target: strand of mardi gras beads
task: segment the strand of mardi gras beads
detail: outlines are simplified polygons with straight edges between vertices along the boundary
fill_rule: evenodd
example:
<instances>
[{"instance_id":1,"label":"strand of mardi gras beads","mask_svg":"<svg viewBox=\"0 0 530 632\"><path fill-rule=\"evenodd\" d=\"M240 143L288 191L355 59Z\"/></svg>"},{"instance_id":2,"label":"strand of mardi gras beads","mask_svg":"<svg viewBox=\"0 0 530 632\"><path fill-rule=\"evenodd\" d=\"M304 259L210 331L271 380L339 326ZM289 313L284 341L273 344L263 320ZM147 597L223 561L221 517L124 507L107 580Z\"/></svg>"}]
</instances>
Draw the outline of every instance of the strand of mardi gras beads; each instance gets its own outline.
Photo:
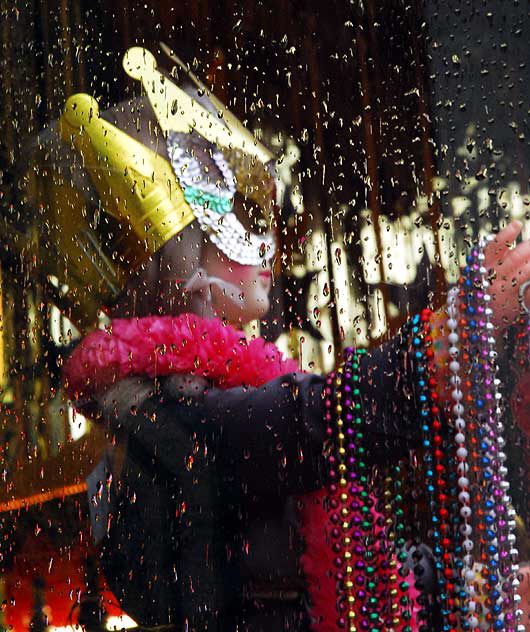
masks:
<instances>
[{"instance_id":1,"label":"strand of mardi gras beads","mask_svg":"<svg viewBox=\"0 0 530 632\"><path fill-rule=\"evenodd\" d=\"M422 404L421 414L425 418L423 427L428 496L432 515L435 564L437 571L444 631L456 630L458 619L456 610L455 589L453 585L454 571L452 555L451 530L450 518L448 514L448 500L445 493L447 470L444 464L443 453L440 448L444 445L439 409L437 404L436 381L432 379L434 372L429 323L431 312L427 310L422 313L423 327L419 328L416 323L415 333L421 335L422 329L425 343L425 355L418 349L416 353L419 369L418 382ZM458 436L459 443L457 450L459 484L462 495L460 499L462 517L469 520L471 516L467 472L467 462L468 452L462 436ZM470 590L464 593L468 603L460 610L467 619L462 629L468 629L479 623L472 604L471 613L467 604L474 602L474 591L470 581L474 575L470 553L473 547L469 529L464 528L465 560L470 573L467 577ZM455 390L453 411L459 420L458 427L460 431L464 430L462 395L458 380L454 379ZM454 359L456 349L452 348L450 353L453 357L453 377L458 377L459 363ZM415 338L414 343L419 348L421 344L421 338ZM455 334L457 323L453 322L451 328ZM452 341L457 342L453 336Z\"/></svg>"},{"instance_id":2,"label":"strand of mardi gras beads","mask_svg":"<svg viewBox=\"0 0 530 632\"><path fill-rule=\"evenodd\" d=\"M488 433L492 432L489 422L489 403L493 397L490 391L489 366L489 351L487 347L487 330L485 317L486 303L482 289L478 256L480 252L475 248L466 260L465 275L465 314L468 319L462 318L463 325L468 328L470 371L469 395L470 413L473 418L471 439L471 467L474 483L474 510L477 517L478 551L477 565L480 590L482 594L479 627L482 631L489 629L490 623L495 622L497 629L503 629L502 618L498 618L501 595L498 589L498 552L497 527L499 520L496 511L495 497L502 494L493 475L491 457L489 449L491 443Z\"/></svg>"},{"instance_id":3,"label":"strand of mardi gras beads","mask_svg":"<svg viewBox=\"0 0 530 632\"><path fill-rule=\"evenodd\" d=\"M410 579L415 579L408 566L408 555L405 549L406 544L405 533L403 498L403 463L398 463L392 467L390 472L385 481L385 493L386 497L384 510L386 517L386 540L394 545L388 548L388 564L391 569L396 569L391 573L388 591L391 599L395 599L399 596L398 603L400 610L399 616L405 625L403 632L416 629L413 625L419 625L420 619L419 609L415 616L417 620L413 621L414 598L409 595ZM385 622L389 630L400 622L397 614L391 619L387 618Z\"/></svg>"},{"instance_id":4,"label":"strand of mardi gras beads","mask_svg":"<svg viewBox=\"0 0 530 632\"><path fill-rule=\"evenodd\" d=\"M409 555L406 551L406 530L404 522L403 499L403 478L409 478L407 473L411 464L414 471L418 466L414 464L418 455L415 451L408 456L411 460L407 466L401 463L393 467L393 471L400 474L394 477L393 514L400 519L395 523L395 533L389 533L389 541L394 539L397 552L396 558L399 563L398 575L402 578L399 587L403 593L411 583L418 595L401 596L400 601L413 609L412 617L408 610L403 614L410 619L413 631L430 632L432 624L432 614L428 598L423 592L425 588L420 575L416 576L416 569L410 571ZM427 381L420 384L432 388L434 381L434 371L432 376L425 366L425 362L432 368L433 353L431 348L425 349L423 344L434 347L434 340L429 339L430 319L433 313L429 310L425 310L420 314L416 315L401 329L401 351L404 355L405 364L409 364L411 358L414 384L418 385L420 380L426 377ZM426 397L424 388L420 388L418 395L420 413L422 422L422 434L427 432L427 422L426 415L437 412L437 402L432 401L435 407L431 410L425 410ZM410 563L418 565L423 555L419 548L412 555ZM408 484L412 490L416 484L411 478ZM428 464L427 477L432 473ZM431 484L427 480L427 488ZM424 474L422 469L422 484ZM426 458L429 462L429 454Z\"/></svg>"},{"instance_id":5,"label":"strand of mardi gras beads","mask_svg":"<svg viewBox=\"0 0 530 632\"><path fill-rule=\"evenodd\" d=\"M480 630L515 630L517 614L510 610L511 604L517 602L505 593L512 591L511 583L502 580L499 561L507 558L509 554L505 547L513 545L514 535L506 532L510 525L505 515L505 503L510 501L506 493L508 488L502 463L496 458L499 433L502 433L500 398L494 367L496 355L492 333L491 312L487 290L486 270L482 266L484 256L483 246L468 256L464 282L467 320L463 319L461 324L468 328L468 339L472 347L470 385L474 397L470 397L470 411L474 416L474 432L471 456L472 472L477 480L477 491L474 499L478 518L477 527L479 535L482 587L486 598L484 602L485 612L480 618ZM500 446L505 441L500 435Z\"/></svg>"},{"instance_id":6,"label":"strand of mardi gras beads","mask_svg":"<svg viewBox=\"0 0 530 632\"><path fill-rule=\"evenodd\" d=\"M493 533L484 522L484 515L492 505L490 499L484 497L484 482L482 473L480 447L481 447L480 420L483 403L480 388L482 378L479 366L480 355L479 342L480 338L478 321L476 288L480 286L480 280L476 274L476 252L467 255L461 286L460 298L462 310L460 322L462 329L462 337L467 342L464 357L468 363L465 383L466 393L465 398L469 410L468 435L470 469L469 474L473 511L475 515L475 523L477 554L467 553L466 562L475 572L475 584L477 591L477 615L479 619L479 629L483 629L486 621L484 590L486 590L484 575L487 571L484 565L487 560L484 537Z\"/></svg>"},{"instance_id":7,"label":"strand of mardi gras beads","mask_svg":"<svg viewBox=\"0 0 530 632\"><path fill-rule=\"evenodd\" d=\"M461 331L456 332L456 308L453 308L448 325L452 333L452 339L456 341L459 333L466 344L461 357L470 360L470 379L464 380L467 391L464 399L469 407L469 422L465 422L462 416L455 418L455 425L459 473L461 528L464 552L462 573L464 582L462 614L466 617L465 622L467 628L484 629L492 616L490 612L482 613L482 606L490 608L492 585L488 583L489 571L495 564L495 551L485 540L485 535L490 533L490 523L495 520L489 511L494 506L486 493L486 486L491 477L488 468L487 446L483 440L483 416L484 402L489 395L482 392L483 378L481 364L483 353L480 346L482 330L485 325L483 318L485 307L481 304L480 279L478 277L477 250L467 257L459 292L463 313L459 319ZM472 553L474 546L470 536L473 531L471 525L472 505L477 519L476 525L480 547L480 560L483 564L482 569L482 587L489 596L483 605L475 592L476 569ZM454 377L460 368L460 362L449 365ZM454 408L455 413L464 413L463 404ZM450 355L456 355L456 349L450 349ZM489 559L493 559L493 565L488 564ZM469 493L473 489L473 496Z\"/></svg>"},{"instance_id":8,"label":"strand of mardi gras beads","mask_svg":"<svg viewBox=\"0 0 530 632\"><path fill-rule=\"evenodd\" d=\"M353 432L357 461L357 466L364 489L363 506L354 503L354 508L362 514L361 530L364 534L364 570L366 574L366 591L362 591L366 598L360 609L360 629L374 630L380 625L382 629L392 629L404 632L413 632L411 602L409 598L410 587L409 578L411 574L405 563L407 556L403 549L405 545L402 499L398 494L392 498L391 528L386 531L385 510L389 519L390 506L385 503L385 496L373 510L373 496L366 493L368 480L364 474L369 471L365 461L365 449L362 430L363 419L360 414L362 407L360 387L360 365L364 352L348 348L345 352L343 379L343 413L352 413L355 430L347 429Z\"/></svg>"},{"instance_id":9,"label":"strand of mardi gras beads","mask_svg":"<svg viewBox=\"0 0 530 632\"><path fill-rule=\"evenodd\" d=\"M492 598L496 598L495 589L489 581L491 565L490 560L495 564L495 506L492 494L490 463L487 453L488 444L483 440L487 424L485 408L487 393L484 392L484 378L483 367L484 351L481 345L484 327L484 306L482 302L481 282L477 260L478 251L474 250L467 256L464 270L463 291L461 296L463 312L461 322L463 330L467 333L469 369L466 383L470 420L469 424L470 468L473 507L476 518L476 537L477 553L473 556L469 552L469 561L476 573L476 585L479 592L477 603L481 608L476 610L479 618L479 630L487 629L488 622L492 617L491 608Z\"/></svg>"},{"instance_id":10,"label":"strand of mardi gras beads","mask_svg":"<svg viewBox=\"0 0 530 632\"><path fill-rule=\"evenodd\" d=\"M480 259L482 255L479 248L472 253L475 259L472 267L474 272L477 318L477 334L478 338L476 362L478 382L476 386L477 398L477 433L479 441L481 475L483 480L481 501L482 517L484 529L481 534L481 560L483 564L482 575L485 581L484 588L486 596L485 605L487 609L485 619L482 623L482 629L487 629L492 623L495 629L504 630L503 600L507 597L502 589L499 562L499 556L505 549L505 516L506 508L498 502L505 496L498 473L499 465L497 458L497 444L495 426L495 410L498 405L495 400L500 398L500 394L493 391L495 376L492 367L496 353L491 347L491 324L486 317L491 311L488 305L489 296L485 291L486 282L481 271Z\"/></svg>"},{"instance_id":11,"label":"strand of mardi gras beads","mask_svg":"<svg viewBox=\"0 0 530 632\"><path fill-rule=\"evenodd\" d=\"M466 594L462 576L464 547L461 541L459 513L459 492L458 483L462 475L459 470L466 468L466 459L461 450L464 446L458 445L453 449L454 436L459 432L454 432L453 415L458 418L463 409L461 401L463 394L459 384L452 384L449 400L443 399L443 414L438 410L437 387L447 383L447 369L455 368L459 369L458 355L459 349L453 345L459 340L456 331L459 323L452 321L453 329L447 334L448 312L454 312L454 300L459 288L453 288L448 298L447 311L432 312L430 323L432 346L435 354L429 366L431 377L435 378L432 383L437 406L435 413L440 417L432 423L434 431L439 430L438 443L434 450L435 468L441 475L437 477L438 491L438 501L441 505L441 512L444 519L440 526L441 536L440 545L442 550L447 612L445 625L448 630L461 625L462 615L468 615ZM450 379L453 383L459 380L459 375L452 375Z\"/></svg>"},{"instance_id":12,"label":"strand of mardi gras beads","mask_svg":"<svg viewBox=\"0 0 530 632\"><path fill-rule=\"evenodd\" d=\"M483 628L492 623L498 629L505 629L504 620L506 616L503 605L506 595L502 587L499 557L506 553L506 509L500 502L505 494L499 472L497 437L495 416L500 415L501 411L496 400L500 400L501 396L497 391L494 383L496 379L494 368L496 353L491 345L495 342L491 335L492 326L488 317L491 312L489 305L489 296L485 291L486 281L481 273L480 259L481 255L480 250L473 253L477 259L473 269L478 269L480 285L476 292L477 298L477 307L479 343L479 367L482 374L479 386L481 401L478 430L480 442L482 474L485 484L483 496L483 518L485 529L482 534L482 559L485 565L483 572L487 597L485 604L488 610Z\"/></svg>"},{"instance_id":13,"label":"strand of mardi gras beads","mask_svg":"<svg viewBox=\"0 0 530 632\"><path fill-rule=\"evenodd\" d=\"M498 572L501 591L496 590L492 598L491 611L495 618L493 626L497 629L504 629L508 632L525 629L523 625L517 624L522 612L517 609L520 598L516 590L519 583L516 575L519 570L515 531L516 525L515 514L509 494L509 483L506 479L507 469L505 465L506 455L503 450L505 443L503 435L504 427L502 420L502 396L498 377L497 352L495 347L494 326L491 320L493 311L489 305L491 298L488 290L490 283L486 277L487 271L484 266L485 254L485 241L481 240L477 257L480 265L479 269L485 306L484 312L486 333L485 348L487 355L485 382L491 389L488 400L488 430L489 450L488 455L491 460L493 485L491 491L496 503L495 512L498 517L497 526L498 551L495 560L494 572Z\"/></svg>"},{"instance_id":14,"label":"strand of mardi gras beads","mask_svg":"<svg viewBox=\"0 0 530 632\"><path fill-rule=\"evenodd\" d=\"M453 525L454 521L451 512L451 500L449 494L449 485L453 479L454 461L453 452L449 448L449 429L447 425L447 418L442 414L439 403L439 398L437 372L438 368L434 355L430 355L428 364L431 407L431 433L433 441L433 450L436 490L436 500L440 517L438 543L435 539L435 548L441 557L441 565L438 569L439 573L440 598L444 620L443 629L448 632L455 632L458 621L456 612L457 586L458 577L455 572L454 540ZM436 315L432 313L430 320L436 321ZM434 342L428 345L434 347Z\"/></svg>"},{"instance_id":15,"label":"strand of mardi gras beads","mask_svg":"<svg viewBox=\"0 0 530 632\"><path fill-rule=\"evenodd\" d=\"M435 378L434 355L429 321L432 315L432 310L424 309L419 317L414 317L412 329L416 360L416 382L419 389L420 411L422 426L427 495L432 523L433 553L438 580L440 602L444 632L455 632L456 617L452 609L452 581L453 573L450 550L451 542L448 536L450 532L449 513L447 506L447 496L445 492L445 483L446 469L443 448L442 424Z\"/></svg>"},{"instance_id":16,"label":"strand of mardi gras beads","mask_svg":"<svg viewBox=\"0 0 530 632\"><path fill-rule=\"evenodd\" d=\"M467 295L468 324L471 330L469 338L471 367L470 375L472 384L471 391L473 398L473 411L475 419L475 433L473 438L472 465L476 481L475 505L477 518L478 544L478 560L480 564L481 590L483 596L482 603L484 611L480 621L480 629L486 630L493 619L501 630L502 620L494 619L498 606L496 602L500 595L498 590L496 526L498 522L495 503L495 497L498 493L491 465L490 442L488 434L492 432L489 423L489 403L491 399L489 372L484 293L482 288L477 248L468 257L466 272L471 283Z\"/></svg>"},{"instance_id":17,"label":"strand of mardi gras beads","mask_svg":"<svg viewBox=\"0 0 530 632\"><path fill-rule=\"evenodd\" d=\"M341 367L337 374L333 373L328 376L325 389L325 411L326 433L327 438L335 448L328 456L329 472L330 483L328 487L329 495L329 514L332 527L331 533L332 541L331 546L334 554L335 578L337 583L336 596L336 609L338 613L337 626L341 629L348 627L349 632L353 632L357 630L355 623L356 611L345 612L346 608L344 601L353 596L354 581L353 568L347 562L347 558L340 556L348 552L343 549L350 544L346 539L349 535L349 524L341 515L339 500L339 481L345 480L345 475L348 474L348 478L356 477L354 472L346 472L344 440L339 437L343 432L342 408L339 403L334 411L334 393L336 386L340 386L342 373ZM336 417L337 433L334 427L333 422ZM337 434L337 442L333 441ZM336 400L340 403L340 397Z\"/></svg>"},{"instance_id":18,"label":"strand of mardi gras beads","mask_svg":"<svg viewBox=\"0 0 530 632\"><path fill-rule=\"evenodd\" d=\"M500 571L499 556L506 553L507 538L505 533L507 524L505 517L506 510L501 501L507 491L498 472L499 463L496 458L497 444L495 415L501 413L496 400L500 400L500 393L492 391L495 376L492 367L497 353L490 347L494 341L490 334L492 326L487 317L492 312L488 305L489 297L485 291L483 274L481 274L480 257L480 249L475 249L472 254L471 272L474 288L475 310L475 330L472 340L476 344L472 367L477 423L478 457L476 461L477 478L479 483L477 498L477 513L480 518L479 528L481 573L483 584L485 614L480 625L481 629L488 630L491 626L498 630L506 630L505 619L511 620L513 613L507 613L506 609L510 601L505 592Z\"/></svg>"},{"instance_id":19,"label":"strand of mardi gras beads","mask_svg":"<svg viewBox=\"0 0 530 632\"><path fill-rule=\"evenodd\" d=\"M333 441L335 448L328 458L330 467L329 504L330 519L332 524L332 550L334 554L335 577L337 581L337 594L336 609L338 613L337 626L350 632L357 632L357 614L354 603L361 604L366 596L363 589L365 581L362 564L354 565L354 553L361 557L364 551L359 517L355 500L361 492L360 481L354 466L356 457L347 454L346 437L352 438L352 428L353 416L351 411L344 411L342 403L342 389L344 368L340 366L336 373L328 378L326 388L325 415L327 424L326 433L329 439ZM335 418L336 429L332 426Z\"/></svg>"},{"instance_id":20,"label":"strand of mardi gras beads","mask_svg":"<svg viewBox=\"0 0 530 632\"><path fill-rule=\"evenodd\" d=\"M357 497L352 500L350 507L354 512L353 521L355 529L352 535L355 542L354 551L356 558L354 567L365 576L365 585L357 590L359 621L360 630L378 630L384 619L384 600L381 600L381 587L386 576L380 543L382 531L378 524L380 518L374 510L374 498L366 491L369 487L368 468L365 459L365 448L363 440L363 431L362 404L360 396L360 360L365 350L356 351L348 347L345 351L342 385L339 385L343 411L347 423L346 432L346 455L352 468L357 470L357 476L361 487L354 490ZM360 583L360 576L356 579Z\"/></svg>"},{"instance_id":21,"label":"strand of mardi gras beads","mask_svg":"<svg viewBox=\"0 0 530 632\"><path fill-rule=\"evenodd\" d=\"M460 525L459 512L460 507L458 498L460 490L458 484L460 476L459 472L457 452L459 446L453 447L454 437L457 433L452 422L454 413L453 408L458 412L461 402L461 390L459 385L452 384L451 396L443 401L444 440L443 451L445 455L446 473L446 485L444 490L447 498L446 507L449 513L447 520L447 530L445 537L447 543L444 555L446 564L445 569L447 581L446 591L448 596L447 601L449 611L447 626L460 629L462 618L468 614L464 582L462 578L463 560L463 548L459 529ZM447 326L448 314L451 310L451 302L448 298L447 310L443 312L438 312L433 315L433 338L437 331L436 322L444 322L439 327L438 342L434 346L437 352L435 357L434 368L437 372L440 386L447 386L449 366L454 359L458 360L457 350L451 342L455 343Z\"/></svg>"},{"instance_id":22,"label":"strand of mardi gras beads","mask_svg":"<svg viewBox=\"0 0 530 632\"><path fill-rule=\"evenodd\" d=\"M334 450L329 457L331 483L329 487L329 507L337 593L338 628L351 630L378 630L389 629L412 632L412 614L408 595L410 587L408 580L409 571L404 565L406 553L395 556L395 545L405 546L403 512L398 510L393 518L395 533L386 534L384 516L375 508L372 495L368 493L368 467L364 460L362 405L359 386L360 376L360 362L365 350L346 349L344 363L335 376L328 377L325 389L326 431L328 438L333 440ZM397 556L401 565L397 570Z\"/></svg>"},{"instance_id":23,"label":"strand of mardi gras beads","mask_svg":"<svg viewBox=\"0 0 530 632\"><path fill-rule=\"evenodd\" d=\"M453 415L454 439L456 446L457 467L460 509L459 513L461 517L460 532L462 539L462 548L464 553L460 571L463 587L463 592L460 596L464 604L461 611L466 620L468 628L476 628L479 622L476 616L477 604L475 598L473 560L470 554L473 548L471 519L472 515L468 473L469 469L466 430L465 409L462 402L463 398L460 357L460 337L458 333L459 320L458 299L459 290L456 286L449 291L447 302L447 324L449 331L447 339L449 346L448 350L450 359L449 366L450 374L451 396L453 403L451 411Z\"/></svg>"}]
</instances>

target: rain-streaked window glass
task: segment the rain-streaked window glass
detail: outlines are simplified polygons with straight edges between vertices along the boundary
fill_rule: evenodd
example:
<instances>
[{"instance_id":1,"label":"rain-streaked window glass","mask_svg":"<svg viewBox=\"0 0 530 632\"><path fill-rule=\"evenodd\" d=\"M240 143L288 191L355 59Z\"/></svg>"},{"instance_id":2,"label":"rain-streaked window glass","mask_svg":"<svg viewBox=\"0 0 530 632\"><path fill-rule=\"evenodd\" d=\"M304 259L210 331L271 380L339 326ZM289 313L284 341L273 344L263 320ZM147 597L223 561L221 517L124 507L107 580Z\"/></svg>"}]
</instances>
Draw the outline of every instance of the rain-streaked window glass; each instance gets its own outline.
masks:
<instances>
[{"instance_id":1,"label":"rain-streaked window glass","mask_svg":"<svg viewBox=\"0 0 530 632\"><path fill-rule=\"evenodd\" d=\"M324 4L308 0L172 1L0 0L0 628L16 632L134 630L248 632L521 631L530 626L529 453L530 417L530 210L528 6L520 0L356 0Z\"/></svg>"}]
</instances>

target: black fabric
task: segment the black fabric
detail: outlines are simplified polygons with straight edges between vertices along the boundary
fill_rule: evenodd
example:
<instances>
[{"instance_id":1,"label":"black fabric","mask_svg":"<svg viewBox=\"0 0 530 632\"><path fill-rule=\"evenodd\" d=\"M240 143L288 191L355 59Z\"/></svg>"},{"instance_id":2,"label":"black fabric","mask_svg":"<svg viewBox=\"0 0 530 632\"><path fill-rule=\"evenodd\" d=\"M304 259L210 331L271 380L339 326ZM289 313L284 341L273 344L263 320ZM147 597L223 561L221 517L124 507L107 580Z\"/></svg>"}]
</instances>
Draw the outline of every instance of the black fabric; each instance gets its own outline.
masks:
<instances>
[{"instance_id":1,"label":"black fabric","mask_svg":"<svg viewBox=\"0 0 530 632\"><path fill-rule=\"evenodd\" d=\"M296 534L297 520L296 496L325 486L324 431L323 420L325 379L315 375L291 374L274 380L259 388L211 389L199 398L175 398L159 394L146 401L139 411L118 420L130 439L128 453L118 492L118 499L102 554L105 573L111 588L131 616L144 626L174 623L182 630L231 632L298 631L310 629L305 606L305 583L298 563L303 546ZM419 427L411 382L412 363L399 351L403 341L397 339L362 360L361 380L367 431L373 442L371 454L375 462L399 457L417 440Z\"/></svg>"}]
</instances>

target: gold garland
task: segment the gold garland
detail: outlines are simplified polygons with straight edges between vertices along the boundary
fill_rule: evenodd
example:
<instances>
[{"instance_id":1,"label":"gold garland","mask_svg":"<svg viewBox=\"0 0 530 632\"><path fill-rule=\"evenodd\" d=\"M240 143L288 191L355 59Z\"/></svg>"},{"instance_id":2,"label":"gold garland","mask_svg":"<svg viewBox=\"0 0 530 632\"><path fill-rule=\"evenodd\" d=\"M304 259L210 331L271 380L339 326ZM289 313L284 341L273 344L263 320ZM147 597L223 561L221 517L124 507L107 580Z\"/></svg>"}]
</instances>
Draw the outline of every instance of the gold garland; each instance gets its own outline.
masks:
<instances>
[{"instance_id":1,"label":"gold garland","mask_svg":"<svg viewBox=\"0 0 530 632\"><path fill-rule=\"evenodd\" d=\"M30 507L30 506L42 504L58 498L79 494L87 490L87 485L85 481L84 483L73 484L38 494L31 495L26 497L0 503L0 513L9 512Z\"/></svg>"}]
</instances>

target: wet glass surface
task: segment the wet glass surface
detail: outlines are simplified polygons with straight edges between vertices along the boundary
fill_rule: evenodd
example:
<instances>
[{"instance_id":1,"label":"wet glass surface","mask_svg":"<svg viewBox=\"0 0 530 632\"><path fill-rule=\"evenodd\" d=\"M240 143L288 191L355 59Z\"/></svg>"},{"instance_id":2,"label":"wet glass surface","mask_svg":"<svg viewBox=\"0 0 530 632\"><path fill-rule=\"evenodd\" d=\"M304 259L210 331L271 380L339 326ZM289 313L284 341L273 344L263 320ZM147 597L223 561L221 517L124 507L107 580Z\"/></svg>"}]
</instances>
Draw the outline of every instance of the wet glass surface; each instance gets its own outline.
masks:
<instances>
[{"instance_id":1,"label":"wet glass surface","mask_svg":"<svg viewBox=\"0 0 530 632\"><path fill-rule=\"evenodd\" d=\"M528 156L530 97L525 35L530 25L528 6L515 0L392 2L384 0L320 3L311 1L130 2L70 0L0 2L0 228L0 472L0 625L16 632L81 625L89 629L172 626L175 630L334 630L376 619L380 629L405 629L410 610L413 630L440 629L442 616L458 629L471 629L501 617L501 629L514 630L527 619L528 429L528 337L525 282L530 279ZM344 533L333 537L334 485L344 463L359 477L372 522L361 538L366 564L373 552L398 568L402 582L399 622L352 590L338 570L360 506L349 505ZM368 350L353 370L346 354L345 377L358 370L360 426L345 440L338 410L353 394L331 376L350 347ZM427 340L414 327L413 316L432 309ZM341 460L355 431L354 461ZM453 296L455 313L446 311L449 288L461 290ZM512 598L519 575L522 613ZM417 367L429 372L432 383L422 384ZM436 555L447 565L436 580ZM491 579L500 564L500 594ZM315 591L315 577L333 578ZM497 242L480 241L504 229ZM428 399L430 423L421 415Z\"/></svg>"}]
</instances>

